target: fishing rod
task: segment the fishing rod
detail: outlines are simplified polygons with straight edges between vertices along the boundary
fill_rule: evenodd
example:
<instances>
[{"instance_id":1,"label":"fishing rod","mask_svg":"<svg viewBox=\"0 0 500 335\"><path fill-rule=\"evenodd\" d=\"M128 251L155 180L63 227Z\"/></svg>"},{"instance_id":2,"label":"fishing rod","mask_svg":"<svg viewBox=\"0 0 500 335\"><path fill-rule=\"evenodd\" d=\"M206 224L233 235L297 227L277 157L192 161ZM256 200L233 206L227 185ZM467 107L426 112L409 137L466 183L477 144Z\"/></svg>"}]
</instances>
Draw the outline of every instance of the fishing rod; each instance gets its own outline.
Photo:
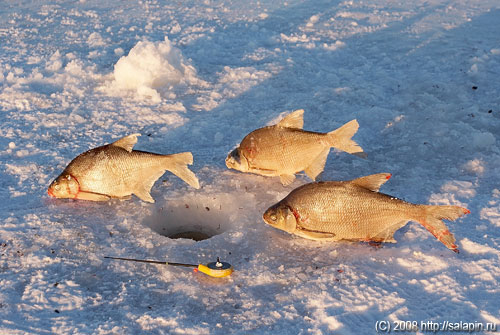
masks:
<instances>
[{"instance_id":1,"label":"fishing rod","mask_svg":"<svg viewBox=\"0 0 500 335\"><path fill-rule=\"evenodd\" d=\"M116 260L120 260L136 262L155 264L169 265L174 266L195 268L195 271L199 271L209 276L219 278L229 276L234 270L232 265L226 262L221 262L218 256L217 261L206 264L197 264L199 265L192 264L180 263L163 261L151 260L138 259L119 257L104 256L104 258Z\"/></svg>"}]
</instances>

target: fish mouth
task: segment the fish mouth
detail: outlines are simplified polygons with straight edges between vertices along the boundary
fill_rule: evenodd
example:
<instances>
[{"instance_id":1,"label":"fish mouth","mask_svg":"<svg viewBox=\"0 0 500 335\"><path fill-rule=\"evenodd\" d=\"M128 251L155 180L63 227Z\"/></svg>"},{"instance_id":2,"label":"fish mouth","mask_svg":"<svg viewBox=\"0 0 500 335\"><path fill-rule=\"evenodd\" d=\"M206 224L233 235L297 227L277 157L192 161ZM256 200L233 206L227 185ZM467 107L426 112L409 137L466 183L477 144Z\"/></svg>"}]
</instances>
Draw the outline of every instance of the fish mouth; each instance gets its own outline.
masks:
<instances>
[{"instance_id":1,"label":"fish mouth","mask_svg":"<svg viewBox=\"0 0 500 335\"><path fill-rule=\"evenodd\" d=\"M228 156L225 161L225 163L227 167L228 168L232 168L232 164L233 165L231 161L231 158L232 157Z\"/></svg>"},{"instance_id":2,"label":"fish mouth","mask_svg":"<svg viewBox=\"0 0 500 335\"><path fill-rule=\"evenodd\" d=\"M55 197L55 195L53 193L51 188L49 188L48 187L47 192L50 197Z\"/></svg>"},{"instance_id":3,"label":"fish mouth","mask_svg":"<svg viewBox=\"0 0 500 335\"><path fill-rule=\"evenodd\" d=\"M266 211L262 216L263 219L266 224L269 224L268 219L269 221L269 216Z\"/></svg>"},{"instance_id":4,"label":"fish mouth","mask_svg":"<svg viewBox=\"0 0 500 335\"><path fill-rule=\"evenodd\" d=\"M265 223L272 226L276 225L277 221L276 211L274 209L275 208L271 207L262 215L262 217ZM270 218L274 217L275 220L274 221Z\"/></svg>"}]
</instances>

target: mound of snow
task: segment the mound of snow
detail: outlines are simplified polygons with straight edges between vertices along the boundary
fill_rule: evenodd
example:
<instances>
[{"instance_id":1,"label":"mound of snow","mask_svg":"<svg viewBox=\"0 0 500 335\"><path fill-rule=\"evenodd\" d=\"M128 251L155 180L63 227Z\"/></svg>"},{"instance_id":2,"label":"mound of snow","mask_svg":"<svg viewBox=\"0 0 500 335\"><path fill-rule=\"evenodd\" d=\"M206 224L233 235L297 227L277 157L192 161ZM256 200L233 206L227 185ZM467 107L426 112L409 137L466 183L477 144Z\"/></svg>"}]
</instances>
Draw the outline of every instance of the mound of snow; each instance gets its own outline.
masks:
<instances>
[{"instance_id":1,"label":"mound of snow","mask_svg":"<svg viewBox=\"0 0 500 335\"><path fill-rule=\"evenodd\" d=\"M157 103L161 102L162 98L174 98L175 96L172 90L176 86L184 84L190 84L198 82L195 68L186 61L178 48L174 47L166 36L165 40L161 42L140 41L130 50L129 54L120 58L114 67L114 79L110 85L106 89L107 93L113 96L121 96L125 94L135 93L135 97L140 100L151 99L153 103Z\"/></svg>"}]
</instances>

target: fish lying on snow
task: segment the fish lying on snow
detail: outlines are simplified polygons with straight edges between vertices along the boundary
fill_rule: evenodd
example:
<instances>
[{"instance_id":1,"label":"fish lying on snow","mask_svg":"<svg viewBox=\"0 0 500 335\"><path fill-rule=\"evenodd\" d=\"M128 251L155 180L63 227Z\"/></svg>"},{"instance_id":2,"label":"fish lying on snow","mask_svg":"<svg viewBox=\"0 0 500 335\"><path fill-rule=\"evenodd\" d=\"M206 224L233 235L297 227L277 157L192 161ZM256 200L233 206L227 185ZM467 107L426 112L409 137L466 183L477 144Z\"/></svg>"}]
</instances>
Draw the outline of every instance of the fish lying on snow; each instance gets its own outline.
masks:
<instances>
[{"instance_id":1,"label":"fish lying on snow","mask_svg":"<svg viewBox=\"0 0 500 335\"><path fill-rule=\"evenodd\" d=\"M468 209L456 206L441 206L412 204L379 192L379 187L392 176L388 173L381 173L363 177L349 181L334 181L310 183L297 188L282 200L268 209L263 215L264 221L274 227L305 238L324 241L350 240L384 242L396 242L393 237L394 232L404 226L409 221L415 221L421 224L449 249L458 252L454 237L441 220L445 219L453 221L462 216L471 213Z\"/></svg>"},{"instance_id":2,"label":"fish lying on snow","mask_svg":"<svg viewBox=\"0 0 500 335\"><path fill-rule=\"evenodd\" d=\"M137 137L141 134L133 134L122 138L110 144L95 148L81 154L71 161L65 169L51 184L48 189L48 194L53 197L60 198L68 198L97 201L105 201L111 198L128 198L132 193L144 201L153 203L154 201L150 194L150 190L157 179L167 170L173 173L194 188L199 188L199 182L194 173L188 169L187 165L193 164L193 157L191 153L187 152L169 155L165 155L133 150L133 146L137 143Z\"/></svg>"},{"instance_id":3,"label":"fish lying on snow","mask_svg":"<svg viewBox=\"0 0 500 335\"><path fill-rule=\"evenodd\" d=\"M357 132L359 126L356 120L351 121L338 129L328 133L311 132L302 130L304 110L298 110L291 113L281 120L278 124L254 130L243 139L239 146L230 153L226 159L226 167L244 172L248 172L266 176L279 176L283 185L288 185L294 181L296 173L303 170L313 181L323 170L331 147L350 153L356 153L362 157L363 153L362 148L350 138Z\"/></svg>"}]
</instances>

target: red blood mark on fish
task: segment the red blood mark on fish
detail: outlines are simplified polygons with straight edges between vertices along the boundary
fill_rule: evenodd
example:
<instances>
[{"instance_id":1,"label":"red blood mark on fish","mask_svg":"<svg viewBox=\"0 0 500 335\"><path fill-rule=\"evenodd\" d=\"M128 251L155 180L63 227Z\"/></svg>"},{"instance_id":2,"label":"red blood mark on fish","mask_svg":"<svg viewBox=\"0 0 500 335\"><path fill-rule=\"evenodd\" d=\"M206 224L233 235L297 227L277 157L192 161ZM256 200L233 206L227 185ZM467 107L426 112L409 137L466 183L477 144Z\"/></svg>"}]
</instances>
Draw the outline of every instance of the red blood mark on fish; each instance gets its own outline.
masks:
<instances>
[{"instance_id":1,"label":"red blood mark on fish","mask_svg":"<svg viewBox=\"0 0 500 335\"><path fill-rule=\"evenodd\" d=\"M432 235L438 239L440 239L440 238L437 231L435 231L435 230L432 226L428 225L425 221L422 221L421 224L430 232L431 232Z\"/></svg>"},{"instance_id":2,"label":"red blood mark on fish","mask_svg":"<svg viewBox=\"0 0 500 335\"><path fill-rule=\"evenodd\" d=\"M248 146L250 147L245 147L242 149L248 153L248 157L250 158L254 158L256 156L257 152L256 148L252 147L254 146Z\"/></svg>"},{"instance_id":3,"label":"red blood mark on fish","mask_svg":"<svg viewBox=\"0 0 500 335\"><path fill-rule=\"evenodd\" d=\"M287 206L293 214L296 219L296 220L300 220L302 221L300 214L297 211L297 210L289 206Z\"/></svg>"}]
</instances>

